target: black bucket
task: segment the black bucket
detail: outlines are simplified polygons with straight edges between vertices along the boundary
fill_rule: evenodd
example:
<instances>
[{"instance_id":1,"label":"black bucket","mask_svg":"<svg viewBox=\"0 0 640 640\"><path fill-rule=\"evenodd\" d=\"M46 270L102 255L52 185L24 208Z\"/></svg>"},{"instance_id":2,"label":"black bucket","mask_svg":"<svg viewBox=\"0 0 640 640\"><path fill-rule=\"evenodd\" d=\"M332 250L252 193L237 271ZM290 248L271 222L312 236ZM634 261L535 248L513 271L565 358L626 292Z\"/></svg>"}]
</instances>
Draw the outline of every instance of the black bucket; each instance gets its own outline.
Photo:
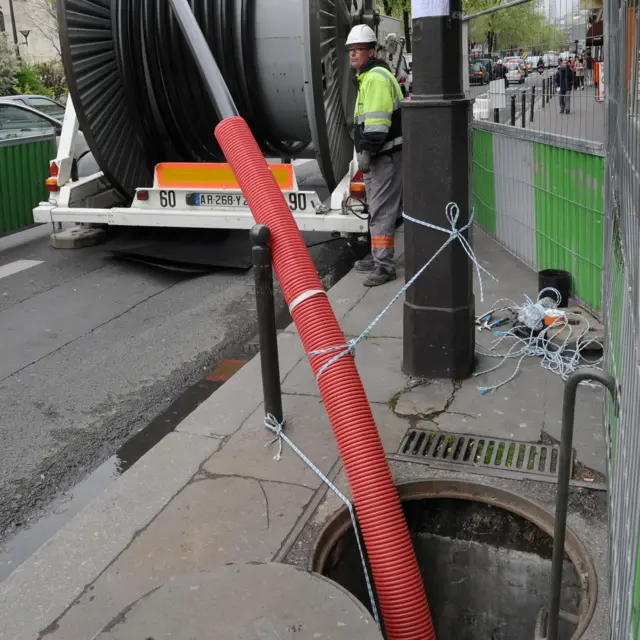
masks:
<instances>
[{"instance_id":1,"label":"black bucket","mask_svg":"<svg viewBox=\"0 0 640 640\"><path fill-rule=\"evenodd\" d=\"M571 291L571 275L568 271L553 269L547 269L539 272L539 292L546 288L550 287L558 290L561 295L560 308L567 308ZM554 297L552 294L548 297Z\"/></svg>"}]
</instances>

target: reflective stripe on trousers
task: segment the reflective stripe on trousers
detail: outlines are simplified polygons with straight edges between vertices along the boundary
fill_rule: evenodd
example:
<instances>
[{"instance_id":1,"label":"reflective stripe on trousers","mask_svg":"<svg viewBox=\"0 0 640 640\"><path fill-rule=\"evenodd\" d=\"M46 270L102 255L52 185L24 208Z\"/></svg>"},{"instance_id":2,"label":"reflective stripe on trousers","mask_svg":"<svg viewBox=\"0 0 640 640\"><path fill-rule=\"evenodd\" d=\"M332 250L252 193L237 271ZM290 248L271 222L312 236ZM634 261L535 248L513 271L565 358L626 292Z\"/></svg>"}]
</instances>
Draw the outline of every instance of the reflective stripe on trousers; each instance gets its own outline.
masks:
<instances>
[{"instance_id":1,"label":"reflective stripe on trousers","mask_svg":"<svg viewBox=\"0 0 640 640\"><path fill-rule=\"evenodd\" d=\"M372 255L377 266L381 266L388 270L395 270L394 245L396 221L402 214L402 151L398 150L391 153L375 156L371 160L371 168L369 173L365 174L365 184L370 216L369 229L371 236Z\"/></svg>"}]
</instances>

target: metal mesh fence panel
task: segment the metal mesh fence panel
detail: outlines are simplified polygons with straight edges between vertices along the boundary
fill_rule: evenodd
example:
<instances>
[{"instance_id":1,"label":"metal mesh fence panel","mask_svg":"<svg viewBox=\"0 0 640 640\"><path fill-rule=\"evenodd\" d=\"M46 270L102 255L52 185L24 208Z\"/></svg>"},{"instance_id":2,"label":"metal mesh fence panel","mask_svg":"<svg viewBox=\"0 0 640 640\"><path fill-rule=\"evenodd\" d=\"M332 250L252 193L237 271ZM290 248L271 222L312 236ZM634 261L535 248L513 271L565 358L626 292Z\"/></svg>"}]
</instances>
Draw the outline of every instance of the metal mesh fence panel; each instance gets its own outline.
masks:
<instances>
[{"instance_id":1,"label":"metal mesh fence panel","mask_svg":"<svg viewBox=\"0 0 640 640\"><path fill-rule=\"evenodd\" d=\"M619 407L608 406L607 412L610 458L610 476L611 638L639 640L640 632L640 452L639 300L638 295L640 226L639 221L640 189L639 37L640 17L637 1L604 0L604 37L605 69L602 81L605 104L606 152L605 177L605 261L604 293L607 336L606 364L618 381Z\"/></svg>"},{"instance_id":2,"label":"metal mesh fence panel","mask_svg":"<svg viewBox=\"0 0 640 640\"><path fill-rule=\"evenodd\" d=\"M497 4L488 0L465 0L467 43L463 65L463 76L468 79L467 94L475 99L474 119L496 122L524 129L602 143L605 135L605 110L600 79L604 74L603 19L602 0L533 0L489 14L482 13Z\"/></svg>"}]
</instances>

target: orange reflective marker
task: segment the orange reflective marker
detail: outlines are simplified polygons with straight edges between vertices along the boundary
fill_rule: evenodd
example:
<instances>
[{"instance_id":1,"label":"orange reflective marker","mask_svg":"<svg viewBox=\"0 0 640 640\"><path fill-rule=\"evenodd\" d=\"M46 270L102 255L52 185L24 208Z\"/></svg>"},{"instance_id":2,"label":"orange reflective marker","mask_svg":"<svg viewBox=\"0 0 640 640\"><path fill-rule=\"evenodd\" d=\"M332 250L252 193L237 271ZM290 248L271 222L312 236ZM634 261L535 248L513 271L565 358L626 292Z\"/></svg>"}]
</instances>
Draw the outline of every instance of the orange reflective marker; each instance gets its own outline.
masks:
<instances>
[{"instance_id":1,"label":"orange reflective marker","mask_svg":"<svg viewBox=\"0 0 640 640\"><path fill-rule=\"evenodd\" d=\"M229 164L223 163L161 163L156 166L157 188L240 189L237 180ZM295 189L294 182L293 165L287 164L271 164L269 167L279 187L283 190L291 190Z\"/></svg>"}]
</instances>

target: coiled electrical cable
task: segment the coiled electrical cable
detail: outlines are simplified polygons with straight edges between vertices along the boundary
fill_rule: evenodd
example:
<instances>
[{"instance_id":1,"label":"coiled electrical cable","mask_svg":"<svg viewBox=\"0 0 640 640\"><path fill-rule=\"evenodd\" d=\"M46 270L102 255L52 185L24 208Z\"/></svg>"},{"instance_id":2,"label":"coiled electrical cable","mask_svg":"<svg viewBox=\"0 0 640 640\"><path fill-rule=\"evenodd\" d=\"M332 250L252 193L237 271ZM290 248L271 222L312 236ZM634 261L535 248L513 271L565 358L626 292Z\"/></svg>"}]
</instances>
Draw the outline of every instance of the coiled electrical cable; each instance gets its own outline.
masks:
<instances>
[{"instance_id":1,"label":"coiled electrical cable","mask_svg":"<svg viewBox=\"0 0 640 640\"><path fill-rule=\"evenodd\" d=\"M213 132L218 121L191 53L168 2L153 0L60 0L58 6L63 61L81 128L99 165L114 185L130 197L137 187L152 185L154 166L161 162L221 162L224 158ZM308 141L284 141L271 129L257 90L259 70L254 43L256 0L189 0L192 10L214 55L240 113L248 123L264 154L274 157L295 157L309 145Z\"/></svg>"}]
</instances>

